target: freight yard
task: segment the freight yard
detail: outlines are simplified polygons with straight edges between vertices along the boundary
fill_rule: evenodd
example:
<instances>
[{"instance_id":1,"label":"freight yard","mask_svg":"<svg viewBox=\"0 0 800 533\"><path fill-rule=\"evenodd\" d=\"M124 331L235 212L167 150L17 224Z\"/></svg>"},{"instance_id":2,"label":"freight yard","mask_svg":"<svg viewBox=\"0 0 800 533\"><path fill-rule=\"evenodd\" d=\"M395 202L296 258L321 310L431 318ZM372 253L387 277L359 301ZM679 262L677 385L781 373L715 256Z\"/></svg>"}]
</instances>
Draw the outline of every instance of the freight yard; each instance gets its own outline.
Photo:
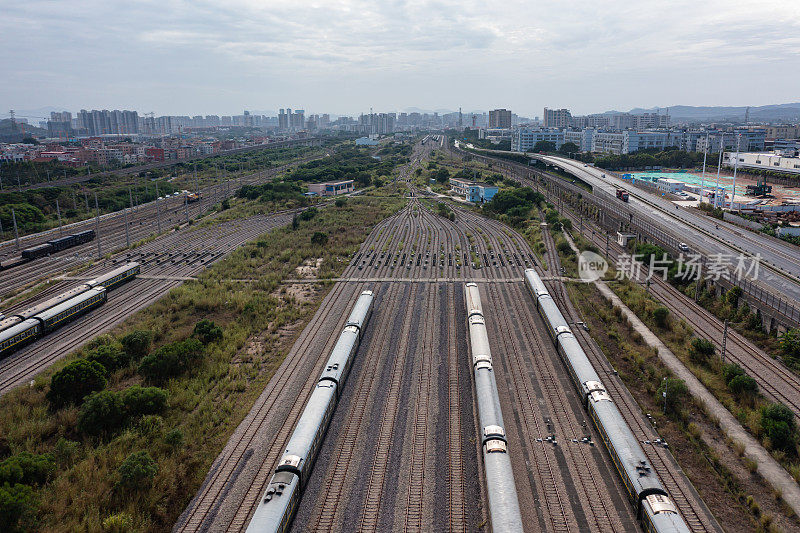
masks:
<instances>
[{"instance_id":1,"label":"freight yard","mask_svg":"<svg viewBox=\"0 0 800 533\"><path fill-rule=\"evenodd\" d=\"M88 492L86 507L76 510L62 504L40 507L38 521L95 527L121 516L139 529L186 531L704 531L748 530L758 519L732 492L710 497L710 484L697 481L706 471L683 459L690 449L674 449L590 327L571 287L577 280L575 255L564 242L589 243L616 265L628 249L609 240L600 211L575 206L576 187L562 178L532 171L525 165L459 150L445 135L430 135L393 149L391 178L352 196L304 207L258 213L256 202L239 197L230 212L212 207L242 188L278 180L310 158L203 190L199 201L177 198L87 222L71 231L94 229L101 238L20 262L7 242L0 289L14 300L1 307L7 321L41 316L25 310L103 283L98 277L122 267L134 273L113 286L103 304L5 354L0 362L0 414L6 409L7 430L27 416L36 421L2 442L43 439L34 449L39 454L63 442L82 442L71 463L107 489ZM141 364L132 360L107 372L108 390L123 394L131 384L161 387L169 399L159 411L127 426L105 430L100 441L84 436L87 405L42 409L56 373L107 346L129 346L123 338L140 330L153 332ZM794 417L800 415L800 377L668 282L656 277L645 286L652 295L755 379L763 398L786 405ZM445 162L452 167L503 173L501 190L524 191L532 199L526 222L512 224L489 204L482 210L419 190L412 179ZM160 466L139 493L139 503L119 500L119 461L141 448ZM182 372L155 378L145 363L168 348L199 338L203 355ZM67 497L66 481L59 476L38 490L57 499ZM53 240L52 233L27 238L26 250ZM774 523L793 526L797 523L788 511ZM788 490L782 494L787 509L799 503ZM45 436L53 415L65 421ZM771 486L771 474L761 473L759 488ZM630 210L644 201L631 192ZM166 437L178 431L182 437L176 446ZM717 471L729 472L746 454ZM114 253L96 258L98 248ZM561 219L549 218L558 206Z\"/></svg>"}]
</instances>

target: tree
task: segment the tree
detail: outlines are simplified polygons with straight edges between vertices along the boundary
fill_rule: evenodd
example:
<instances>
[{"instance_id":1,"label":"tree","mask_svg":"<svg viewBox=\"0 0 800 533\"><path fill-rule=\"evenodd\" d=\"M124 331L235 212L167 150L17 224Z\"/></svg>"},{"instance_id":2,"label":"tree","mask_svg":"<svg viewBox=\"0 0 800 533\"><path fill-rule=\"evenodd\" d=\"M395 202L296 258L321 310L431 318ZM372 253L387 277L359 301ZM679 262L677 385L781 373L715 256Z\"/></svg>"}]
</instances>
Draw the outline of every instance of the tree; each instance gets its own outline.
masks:
<instances>
[{"instance_id":1,"label":"tree","mask_svg":"<svg viewBox=\"0 0 800 533\"><path fill-rule=\"evenodd\" d=\"M107 435L119 429L125 421L126 417L121 395L113 391L104 390L90 395L81 407L78 418L78 429L83 433L94 436Z\"/></svg>"},{"instance_id":2,"label":"tree","mask_svg":"<svg viewBox=\"0 0 800 533\"><path fill-rule=\"evenodd\" d=\"M797 359L800 358L800 329L789 329L779 337L779 344L781 352L784 357Z\"/></svg>"},{"instance_id":3,"label":"tree","mask_svg":"<svg viewBox=\"0 0 800 533\"><path fill-rule=\"evenodd\" d=\"M45 454L39 455L24 451L0 461L0 485L5 484L12 485L18 483L29 485L40 485L45 483L55 468L54 458L52 454Z\"/></svg>"},{"instance_id":4,"label":"tree","mask_svg":"<svg viewBox=\"0 0 800 533\"><path fill-rule=\"evenodd\" d=\"M194 333L204 345L222 338L223 336L223 329L217 325L213 321L206 319L201 319L196 325L194 329Z\"/></svg>"},{"instance_id":5,"label":"tree","mask_svg":"<svg viewBox=\"0 0 800 533\"><path fill-rule=\"evenodd\" d=\"M731 381L738 376L747 375L742 367L735 363L731 363L723 366L722 372L723 378L726 384L730 384Z\"/></svg>"},{"instance_id":6,"label":"tree","mask_svg":"<svg viewBox=\"0 0 800 533\"><path fill-rule=\"evenodd\" d=\"M307 221L312 219L318 214L318 210L314 207L310 207L300 213L298 217L300 221Z\"/></svg>"},{"instance_id":7,"label":"tree","mask_svg":"<svg viewBox=\"0 0 800 533\"><path fill-rule=\"evenodd\" d=\"M151 415L161 413L166 406L168 395L166 390L156 387L144 387L137 385L127 388L122 393L122 401L125 412L129 416Z\"/></svg>"},{"instance_id":8,"label":"tree","mask_svg":"<svg viewBox=\"0 0 800 533\"><path fill-rule=\"evenodd\" d=\"M311 244L315 246L325 246L328 241L328 235L323 232L315 232L311 238Z\"/></svg>"},{"instance_id":9,"label":"tree","mask_svg":"<svg viewBox=\"0 0 800 533\"><path fill-rule=\"evenodd\" d=\"M98 362L79 359L69 364L61 370L55 373L51 378L50 389L47 394L47 398L54 407L61 407L68 404L80 402L86 395L104 388L106 384L106 369Z\"/></svg>"},{"instance_id":10,"label":"tree","mask_svg":"<svg viewBox=\"0 0 800 533\"><path fill-rule=\"evenodd\" d=\"M133 490L149 487L158 471L158 466L147 451L138 451L130 454L121 465L117 468L118 485L124 489Z\"/></svg>"},{"instance_id":11,"label":"tree","mask_svg":"<svg viewBox=\"0 0 800 533\"><path fill-rule=\"evenodd\" d=\"M738 286L734 286L727 292L725 296L725 300L734 308L738 307L739 299L743 293L743 290Z\"/></svg>"},{"instance_id":12,"label":"tree","mask_svg":"<svg viewBox=\"0 0 800 533\"><path fill-rule=\"evenodd\" d=\"M450 178L450 172L445 168L439 168L438 170L432 173L432 175L437 182L442 184L447 183Z\"/></svg>"},{"instance_id":13,"label":"tree","mask_svg":"<svg viewBox=\"0 0 800 533\"><path fill-rule=\"evenodd\" d=\"M697 364L706 365L708 364L709 360L715 353L715 347L712 342L707 339L698 338L694 338L691 343L689 350L690 359Z\"/></svg>"},{"instance_id":14,"label":"tree","mask_svg":"<svg viewBox=\"0 0 800 533\"><path fill-rule=\"evenodd\" d=\"M203 346L198 339L188 339L187 340L163 346L147 356L143 358L139 366L139 373L152 382L163 382L170 378L181 374L193 366L203 355Z\"/></svg>"},{"instance_id":15,"label":"tree","mask_svg":"<svg viewBox=\"0 0 800 533\"><path fill-rule=\"evenodd\" d=\"M345 198L337 198L334 203L337 208L341 208L345 206L346 204L347 203ZM419 170L421 169L416 169Z\"/></svg>"},{"instance_id":16,"label":"tree","mask_svg":"<svg viewBox=\"0 0 800 533\"><path fill-rule=\"evenodd\" d=\"M130 360L137 361L146 355L149 351L152 340L152 336L151 332L144 330L136 330L122 337L120 340L124 350Z\"/></svg>"},{"instance_id":17,"label":"tree","mask_svg":"<svg viewBox=\"0 0 800 533\"><path fill-rule=\"evenodd\" d=\"M580 147L574 143L570 142L566 142L557 150L563 154L577 153L581 151Z\"/></svg>"},{"instance_id":18,"label":"tree","mask_svg":"<svg viewBox=\"0 0 800 533\"><path fill-rule=\"evenodd\" d=\"M538 141L533 148L533 152L556 152L556 146L554 142L548 141Z\"/></svg>"},{"instance_id":19,"label":"tree","mask_svg":"<svg viewBox=\"0 0 800 533\"><path fill-rule=\"evenodd\" d=\"M669 309L665 307L661 306L653 309L653 318L657 326L662 329L667 327L668 323L669 313Z\"/></svg>"},{"instance_id":20,"label":"tree","mask_svg":"<svg viewBox=\"0 0 800 533\"><path fill-rule=\"evenodd\" d=\"M775 403L762 408L761 419L761 425L765 435L768 438L773 449L781 449L788 452L792 452L796 440L795 435L795 431L796 427L793 412L787 407L781 404Z\"/></svg>"},{"instance_id":21,"label":"tree","mask_svg":"<svg viewBox=\"0 0 800 533\"><path fill-rule=\"evenodd\" d=\"M17 484L6 484L0 485L0 531L9 532L23 531L29 529L21 524L23 524L33 517L36 507L36 501L33 488L27 485L17 483Z\"/></svg>"},{"instance_id":22,"label":"tree","mask_svg":"<svg viewBox=\"0 0 800 533\"><path fill-rule=\"evenodd\" d=\"M728 384L729 389L736 395L740 397L754 395L758 390L757 380L745 374L743 375L739 375L733 378Z\"/></svg>"},{"instance_id":23,"label":"tree","mask_svg":"<svg viewBox=\"0 0 800 533\"><path fill-rule=\"evenodd\" d=\"M669 377L663 380L658 390L656 399L659 404L664 405L665 400L663 395L666 390L666 409L668 413L679 413L685 403L688 396L688 388L685 382L681 379Z\"/></svg>"},{"instance_id":24,"label":"tree","mask_svg":"<svg viewBox=\"0 0 800 533\"><path fill-rule=\"evenodd\" d=\"M118 347L114 345L104 345L92 350L86 357L86 361L94 361L100 364L105 368L107 372L112 372L124 366L128 363L128 359L127 354Z\"/></svg>"}]
</instances>

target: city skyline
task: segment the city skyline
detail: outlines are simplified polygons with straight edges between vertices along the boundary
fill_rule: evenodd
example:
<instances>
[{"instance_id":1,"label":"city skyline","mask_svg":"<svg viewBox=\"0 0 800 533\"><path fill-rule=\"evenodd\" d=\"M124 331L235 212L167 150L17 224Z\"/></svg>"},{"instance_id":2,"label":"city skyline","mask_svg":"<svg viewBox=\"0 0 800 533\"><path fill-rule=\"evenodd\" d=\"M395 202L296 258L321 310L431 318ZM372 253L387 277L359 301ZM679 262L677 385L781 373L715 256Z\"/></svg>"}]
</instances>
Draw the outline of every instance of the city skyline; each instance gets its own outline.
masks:
<instances>
[{"instance_id":1,"label":"city skyline","mask_svg":"<svg viewBox=\"0 0 800 533\"><path fill-rule=\"evenodd\" d=\"M22 4L4 3L3 33L6 37L0 61L12 78L0 94L7 109L31 109L50 106L76 111L89 105L99 109L132 109L159 114L233 113L245 109L276 109L290 105L339 115L357 115L369 107L386 111L417 107L434 110L460 105L466 110L506 107L523 116L538 116L544 106L570 109L577 114L674 104L755 105L794 101L798 77L800 6L784 0L755 10L743 2L674 3L642 2L633 7L577 2L570 7L512 2L499 7L476 2L401 3L389 5L352 1L322 6L311 3L292 8L247 1L234 2L223 8L209 4L102 3L52 4L35 1ZM782 82L763 87L776 61L784 66Z\"/></svg>"}]
</instances>

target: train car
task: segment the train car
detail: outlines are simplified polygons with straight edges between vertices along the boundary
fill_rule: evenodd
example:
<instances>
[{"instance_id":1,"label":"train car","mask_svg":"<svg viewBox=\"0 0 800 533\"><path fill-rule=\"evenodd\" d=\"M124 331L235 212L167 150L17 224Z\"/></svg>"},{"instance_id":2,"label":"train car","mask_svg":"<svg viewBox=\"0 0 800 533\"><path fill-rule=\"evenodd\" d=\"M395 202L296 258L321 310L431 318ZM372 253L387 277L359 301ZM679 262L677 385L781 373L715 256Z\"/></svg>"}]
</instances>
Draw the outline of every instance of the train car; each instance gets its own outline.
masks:
<instances>
[{"instance_id":1,"label":"train car","mask_svg":"<svg viewBox=\"0 0 800 533\"><path fill-rule=\"evenodd\" d=\"M4 316L0 321L0 332L21 322L22 322L22 319L16 316L10 316L6 317Z\"/></svg>"},{"instance_id":2,"label":"train car","mask_svg":"<svg viewBox=\"0 0 800 533\"><path fill-rule=\"evenodd\" d=\"M41 321L44 332L49 332L57 328L61 325L76 318L94 308L102 304L106 301L107 295L105 287L89 288L89 290L35 316L35 318Z\"/></svg>"},{"instance_id":3,"label":"train car","mask_svg":"<svg viewBox=\"0 0 800 533\"><path fill-rule=\"evenodd\" d=\"M300 417L283 454L247 528L247 532L283 532L288 529L321 445L338 401L340 390L349 372L354 356L372 312L373 292L366 290L361 293L327 361L324 369Z\"/></svg>"},{"instance_id":4,"label":"train car","mask_svg":"<svg viewBox=\"0 0 800 533\"><path fill-rule=\"evenodd\" d=\"M0 263L0 270L4 270L8 269L24 264L28 262L28 260L21 257L16 257L12 259L4 260Z\"/></svg>"},{"instance_id":5,"label":"train car","mask_svg":"<svg viewBox=\"0 0 800 533\"><path fill-rule=\"evenodd\" d=\"M0 331L0 358L4 357L13 351L32 341L40 335L42 328L41 321L34 319L29 319L20 322L4 330Z\"/></svg>"},{"instance_id":6,"label":"train car","mask_svg":"<svg viewBox=\"0 0 800 533\"><path fill-rule=\"evenodd\" d=\"M522 521L510 459L497 386L493 370L491 352L477 284L472 282L466 284L465 288L472 362L483 458L492 531L500 533L517 533L523 531Z\"/></svg>"},{"instance_id":7,"label":"train car","mask_svg":"<svg viewBox=\"0 0 800 533\"><path fill-rule=\"evenodd\" d=\"M91 288L100 286L105 287L106 290L110 290L136 277L140 272L140 264L136 262L130 262L90 281L86 285Z\"/></svg>"},{"instance_id":8,"label":"train car","mask_svg":"<svg viewBox=\"0 0 800 533\"><path fill-rule=\"evenodd\" d=\"M56 296L38 304L32 306L10 316L14 316L23 320L25 319L32 318L48 310L85 292L91 288L88 284L84 283Z\"/></svg>"},{"instance_id":9,"label":"train car","mask_svg":"<svg viewBox=\"0 0 800 533\"><path fill-rule=\"evenodd\" d=\"M42 244L25 249L22 251L21 255L24 260L32 260L46 256L53 252L52 244L47 243Z\"/></svg>"},{"instance_id":10,"label":"train car","mask_svg":"<svg viewBox=\"0 0 800 533\"><path fill-rule=\"evenodd\" d=\"M528 287L537 303L537 308L545 322L556 347L585 406L607 449L639 519L645 530L655 532L689 532L688 526L680 514L652 468L643 450L606 390L589 359L538 275L533 269L527 269L525 275Z\"/></svg>"}]
</instances>

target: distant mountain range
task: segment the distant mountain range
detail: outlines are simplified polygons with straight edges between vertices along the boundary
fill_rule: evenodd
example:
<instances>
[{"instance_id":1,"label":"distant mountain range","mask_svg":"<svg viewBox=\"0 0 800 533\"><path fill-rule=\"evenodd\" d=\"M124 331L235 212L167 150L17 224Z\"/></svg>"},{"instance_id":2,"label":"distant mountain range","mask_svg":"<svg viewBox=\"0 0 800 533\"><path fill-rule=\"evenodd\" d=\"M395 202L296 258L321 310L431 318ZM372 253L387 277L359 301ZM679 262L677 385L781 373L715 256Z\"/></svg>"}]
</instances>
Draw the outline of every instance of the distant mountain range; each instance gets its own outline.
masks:
<instances>
[{"instance_id":1,"label":"distant mountain range","mask_svg":"<svg viewBox=\"0 0 800 533\"><path fill-rule=\"evenodd\" d=\"M664 114L668 108L672 123L683 122L691 122L714 121L724 122L728 121L743 122L747 111L747 106L724 107L720 106L687 106L679 105L675 106L648 109L636 108L628 111L632 114L638 114L659 111ZM759 106L750 106L749 119L752 122L787 121L800 121L800 102Z\"/></svg>"}]
</instances>

